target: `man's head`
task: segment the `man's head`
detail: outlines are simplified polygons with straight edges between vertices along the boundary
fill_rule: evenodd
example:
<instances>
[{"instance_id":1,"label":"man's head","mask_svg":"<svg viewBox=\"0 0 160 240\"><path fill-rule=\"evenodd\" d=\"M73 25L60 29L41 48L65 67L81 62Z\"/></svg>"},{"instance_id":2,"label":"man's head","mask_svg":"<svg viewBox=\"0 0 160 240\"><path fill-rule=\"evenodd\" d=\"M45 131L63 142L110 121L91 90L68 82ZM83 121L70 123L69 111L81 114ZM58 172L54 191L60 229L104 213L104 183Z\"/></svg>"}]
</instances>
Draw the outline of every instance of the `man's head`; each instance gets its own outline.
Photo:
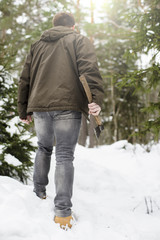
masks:
<instances>
[{"instance_id":1,"label":"man's head","mask_svg":"<svg viewBox=\"0 0 160 240\"><path fill-rule=\"evenodd\" d=\"M75 24L75 20L73 16L71 15L73 14L62 12L60 13L58 13L54 16L53 21L53 25L56 26L60 26L73 27Z\"/></svg>"}]
</instances>

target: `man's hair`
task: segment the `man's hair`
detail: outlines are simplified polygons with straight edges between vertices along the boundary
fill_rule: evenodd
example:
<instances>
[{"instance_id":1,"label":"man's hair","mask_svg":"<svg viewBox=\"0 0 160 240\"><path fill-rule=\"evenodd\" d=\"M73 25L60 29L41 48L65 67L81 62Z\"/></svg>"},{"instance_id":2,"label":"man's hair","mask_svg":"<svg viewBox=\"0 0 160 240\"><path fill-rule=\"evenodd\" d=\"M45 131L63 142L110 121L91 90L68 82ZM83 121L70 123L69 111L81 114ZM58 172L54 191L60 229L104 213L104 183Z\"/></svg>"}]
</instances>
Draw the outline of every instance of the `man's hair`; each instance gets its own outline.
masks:
<instances>
[{"instance_id":1,"label":"man's hair","mask_svg":"<svg viewBox=\"0 0 160 240\"><path fill-rule=\"evenodd\" d=\"M54 16L53 21L53 25L56 26L62 26L73 27L75 24L75 20L73 16L71 15L73 14L62 12L60 13L58 13Z\"/></svg>"}]
</instances>

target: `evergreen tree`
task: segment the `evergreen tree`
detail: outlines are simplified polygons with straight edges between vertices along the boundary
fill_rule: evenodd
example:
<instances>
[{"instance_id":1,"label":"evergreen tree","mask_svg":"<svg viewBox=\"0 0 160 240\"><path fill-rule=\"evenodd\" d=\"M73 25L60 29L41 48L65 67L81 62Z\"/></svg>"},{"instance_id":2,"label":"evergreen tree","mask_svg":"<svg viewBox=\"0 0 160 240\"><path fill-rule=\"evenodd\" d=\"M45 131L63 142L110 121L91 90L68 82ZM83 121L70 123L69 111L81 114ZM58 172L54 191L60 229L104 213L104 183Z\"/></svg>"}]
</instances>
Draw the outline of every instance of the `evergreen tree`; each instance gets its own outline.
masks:
<instances>
[{"instance_id":1,"label":"evergreen tree","mask_svg":"<svg viewBox=\"0 0 160 240\"><path fill-rule=\"evenodd\" d=\"M120 83L127 77L129 82L131 77L127 74L133 72L137 69L137 61L138 57L137 53L133 52L133 49L135 45L135 29L130 18L131 10L131 2L122 0L119 1L115 0L111 0L106 2L103 7L103 19L102 23L95 25L94 32L94 36L96 44L96 49L100 67L104 81L105 94L106 94L103 107L105 130L101 139L102 143L110 143L122 139L127 139L133 143L139 140L131 135L135 132L139 131L142 119L144 120L146 114L141 112L141 108L144 104L142 99L138 94L134 94L136 88L132 86L124 86L120 87Z\"/></svg>"},{"instance_id":2,"label":"evergreen tree","mask_svg":"<svg viewBox=\"0 0 160 240\"><path fill-rule=\"evenodd\" d=\"M139 55L140 57L143 56L142 63L138 70L129 73L127 77L124 77L123 82L122 80L124 86L131 86L136 89L136 93L142 96L143 100L144 106L142 110L147 116L141 123L142 125L139 136L146 139L146 142L150 141L156 137L157 140L159 138L160 120L159 116L160 110L159 106L160 106L159 94L160 86L159 80L160 78L160 66L159 62L160 40L159 42L160 30L159 26L160 24L160 2L157 0L152 1L139 1L134 4L134 15L130 13L130 21L134 22L135 28L136 29L135 36L135 43L132 51ZM150 58L150 60L147 64L143 63L146 56L146 59Z\"/></svg>"},{"instance_id":3,"label":"evergreen tree","mask_svg":"<svg viewBox=\"0 0 160 240\"><path fill-rule=\"evenodd\" d=\"M26 133L21 125L18 121L16 103L15 101L16 87L12 78L4 69L1 69L0 74L0 93L1 97L0 102L0 113L1 111L0 127L1 131L0 132L0 175L13 177L18 179L23 182L26 182L29 175L28 171L33 164L31 160L31 151L35 150L31 143L28 139L30 138L28 133L28 138L23 139ZM14 161L7 160L7 155L10 158L15 157L19 162L18 166Z\"/></svg>"}]
</instances>

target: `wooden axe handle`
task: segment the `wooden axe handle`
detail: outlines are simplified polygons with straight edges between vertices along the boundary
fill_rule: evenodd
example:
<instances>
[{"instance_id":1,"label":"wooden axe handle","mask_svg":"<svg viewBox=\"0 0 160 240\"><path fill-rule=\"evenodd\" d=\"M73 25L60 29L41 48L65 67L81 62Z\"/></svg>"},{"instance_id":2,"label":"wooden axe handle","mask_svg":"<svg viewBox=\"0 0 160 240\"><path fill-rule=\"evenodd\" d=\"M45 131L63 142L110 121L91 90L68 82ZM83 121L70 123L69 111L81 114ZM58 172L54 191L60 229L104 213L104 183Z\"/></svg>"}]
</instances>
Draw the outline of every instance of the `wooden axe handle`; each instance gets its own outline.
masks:
<instances>
[{"instance_id":1,"label":"wooden axe handle","mask_svg":"<svg viewBox=\"0 0 160 240\"><path fill-rule=\"evenodd\" d=\"M80 78L80 80L82 84L85 91L86 95L88 99L88 102L91 103L92 103L92 95L86 79L84 75L81 75ZM102 124L101 120L99 116L94 116L94 117L96 121L97 125L102 125Z\"/></svg>"},{"instance_id":2,"label":"wooden axe handle","mask_svg":"<svg viewBox=\"0 0 160 240\"><path fill-rule=\"evenodd\" d=\"M88 102L91 103L92 101L92 95L89 87L85 77L86 76L82 75L80 76L80 80L82 84L88 99Z\"/></svg>"}]
</instances>

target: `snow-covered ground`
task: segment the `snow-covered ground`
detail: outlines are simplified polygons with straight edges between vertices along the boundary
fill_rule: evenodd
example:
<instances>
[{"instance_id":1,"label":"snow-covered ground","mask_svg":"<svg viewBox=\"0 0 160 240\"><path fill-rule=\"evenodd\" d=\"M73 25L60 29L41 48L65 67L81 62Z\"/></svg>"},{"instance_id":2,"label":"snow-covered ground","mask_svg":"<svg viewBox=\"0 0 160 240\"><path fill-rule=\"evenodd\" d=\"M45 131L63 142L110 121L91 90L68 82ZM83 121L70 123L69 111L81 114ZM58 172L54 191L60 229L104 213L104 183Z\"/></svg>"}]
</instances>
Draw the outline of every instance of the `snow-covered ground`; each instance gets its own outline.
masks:
<instances>
[{"instance_id":1,"label":"snow-covered ground","mask_svg":"<svg viewBox=\"0 0 160 240\"><path fill-rule=\"evenodd\" d=\"M160 240L160 144L154 145L149 153L144 150L140 145L133 146L125 141L120 141L108 146L104 146L92 149L77 146L75 156L75 176L73 202L73 211L76 218L76 223L71 230L65 231L59 228L53 221L54 214L53 211L54 187L54 175L55 161L54 154L50 174L50 182L47 188L47 192L48 196L46 200L41 200L34 195L32 183L25 185L13 179L6 177L0 177L0 240L98 240ZM147 206L149 213L147 215Z\"/></svg>"}]
</instances>

